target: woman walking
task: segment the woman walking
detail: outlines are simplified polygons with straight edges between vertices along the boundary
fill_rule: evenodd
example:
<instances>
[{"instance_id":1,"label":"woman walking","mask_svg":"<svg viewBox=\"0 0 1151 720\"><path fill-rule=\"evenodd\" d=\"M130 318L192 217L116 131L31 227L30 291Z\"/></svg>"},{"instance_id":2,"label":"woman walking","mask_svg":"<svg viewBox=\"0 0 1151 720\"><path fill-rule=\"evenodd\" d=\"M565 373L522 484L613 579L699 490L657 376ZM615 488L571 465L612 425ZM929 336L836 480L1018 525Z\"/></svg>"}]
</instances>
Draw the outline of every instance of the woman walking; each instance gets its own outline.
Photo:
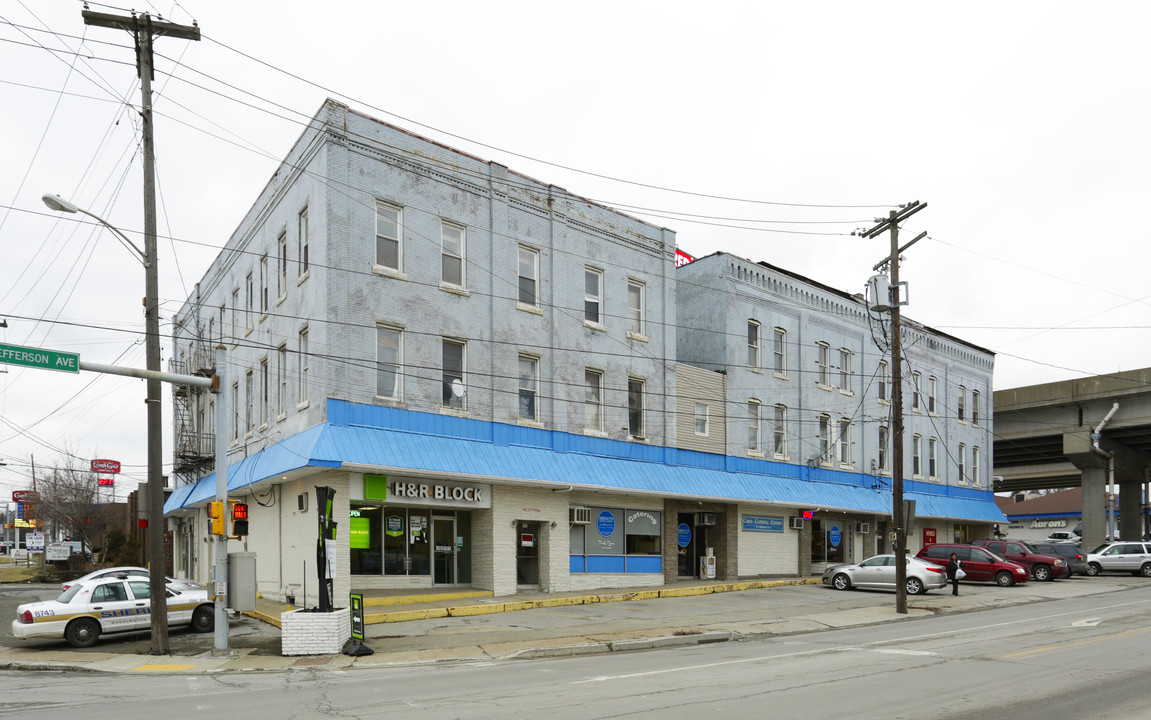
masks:
<instances>
[{"instance_id":1,"label":"woman walking","mask_svg":"<svg viewBox=\"0 0 1151 720\"><path fill-rule=\"evenodd\" d=\"M960 578L959 574L961 572L961 562L957 559L957 554L953 552L946 566L946 576L952 583L953 590L952 594L958 596L958 582Z\"/></svg>"}]
</instances>

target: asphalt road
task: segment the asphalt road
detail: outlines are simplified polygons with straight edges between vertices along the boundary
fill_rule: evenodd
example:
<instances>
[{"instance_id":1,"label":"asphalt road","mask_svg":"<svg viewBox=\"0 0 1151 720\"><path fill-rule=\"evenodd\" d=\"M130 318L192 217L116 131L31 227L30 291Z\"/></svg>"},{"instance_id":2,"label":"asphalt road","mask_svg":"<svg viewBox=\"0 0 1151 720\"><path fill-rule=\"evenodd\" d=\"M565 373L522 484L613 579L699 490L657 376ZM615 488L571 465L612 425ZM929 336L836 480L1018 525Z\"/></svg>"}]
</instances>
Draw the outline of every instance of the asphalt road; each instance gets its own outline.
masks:
<instances>
[{"instance_id":1,"label":"asphalt road","mask_svg":"<svg viewBox=\"0 0 1151 720\"><path fill-rule=\"evenodd\" d=\"M556 659L316 672L307 669L288 672L215 675L96 675L29 671L0 673L0 688L7 710L18 710L23 719L56 718L78 708L91 720L107 720L159 714L178 720L216 715L263 718L375 717L398 712L421 718L495 719L545 717L571 720L656 717L667 720L719 717L732 719L774 717L1003 720L1049 720L1052 716L1123 720L1149 717L1144 680L1151 668L1151 654L1144 650L1151 633L1151 584L1122 591L861 627L776 637L761 641Z\"/></svg>"}]
</instances>

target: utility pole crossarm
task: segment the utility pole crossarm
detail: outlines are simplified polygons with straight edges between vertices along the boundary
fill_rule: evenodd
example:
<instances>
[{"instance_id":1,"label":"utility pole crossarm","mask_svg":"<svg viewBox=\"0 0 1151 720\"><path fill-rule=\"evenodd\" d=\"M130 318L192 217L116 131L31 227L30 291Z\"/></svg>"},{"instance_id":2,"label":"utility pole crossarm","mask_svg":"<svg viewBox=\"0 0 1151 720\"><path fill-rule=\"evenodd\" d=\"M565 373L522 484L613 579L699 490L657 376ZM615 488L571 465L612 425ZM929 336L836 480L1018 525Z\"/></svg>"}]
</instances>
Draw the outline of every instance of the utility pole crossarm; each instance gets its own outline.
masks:
<instances>
[{"instance_id":1,"label":"utility pole crossarm","mask_svg":"<svg viewBox=\"0 0 1151 720\"><path fill-rule=\"evenodd\" d=\"M128 17L84 10L82 14L85 24L95 26L126 30L130 32L136 32L140 16L132 16ZM163 36L196 41L200 41L200 30L197 25L187 26L150 19L149 23L151 34L155 36Z\"/></svg>"}]
</instances>

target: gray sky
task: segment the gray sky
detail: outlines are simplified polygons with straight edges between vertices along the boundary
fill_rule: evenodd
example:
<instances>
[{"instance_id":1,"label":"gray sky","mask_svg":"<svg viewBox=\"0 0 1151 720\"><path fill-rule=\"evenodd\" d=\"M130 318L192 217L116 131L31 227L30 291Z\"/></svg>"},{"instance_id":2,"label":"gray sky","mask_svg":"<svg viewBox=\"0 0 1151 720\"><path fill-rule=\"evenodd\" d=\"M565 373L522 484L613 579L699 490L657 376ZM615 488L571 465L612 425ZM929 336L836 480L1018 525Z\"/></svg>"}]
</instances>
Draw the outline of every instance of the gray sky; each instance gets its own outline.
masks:
<instances>
[{"instance_id":1,"label":"gray sky","mask_svg":"<svg viewBox=\"0 0 1151 720\"><path fill-rule=\"evenodd\" d=\"M775 264L841 290L860 292L888 242L850 236L902 202L929 203L903 227L904 238L930 234L906 253L901 271L910 288L909 317L996 352L996 389L1149 366L1151 132L1147 2L972 2L960 4L908 2L593 2L553 7L536 2L342 3L145 2L134 6L203 30L201 42L158 39L155 107L160 207L159 240L163 329L242 217L324 97L337 97L360 111L675 230L680 248L696 256L722 251ZM134 58L128 33L84 25L76 0L0 0L0 249L1 342L77 352L87 361L143 367L143 268L106 232L46 210L39 196L57 192L121 228L142 246L141 167ZM0 496L30 483L29 457L40 466L57 461L60 450L122 461L117 498L146 476L144 381L10 368L0 381ZM93 10L126 15L127 6L90 4Z\"/></svg>"}]
</instances>

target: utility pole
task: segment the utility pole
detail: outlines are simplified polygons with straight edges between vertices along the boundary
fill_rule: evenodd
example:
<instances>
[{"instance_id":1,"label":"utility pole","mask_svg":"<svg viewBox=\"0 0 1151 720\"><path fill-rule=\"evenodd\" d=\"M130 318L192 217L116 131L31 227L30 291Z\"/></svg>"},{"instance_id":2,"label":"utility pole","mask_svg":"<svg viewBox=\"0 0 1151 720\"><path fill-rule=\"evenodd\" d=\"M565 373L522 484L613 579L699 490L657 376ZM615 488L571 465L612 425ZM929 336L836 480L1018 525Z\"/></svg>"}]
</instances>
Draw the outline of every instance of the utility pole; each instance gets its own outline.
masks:
<instances>
[{"instance_id":1,"label":"utility pole","mask_svg":"<svg viewBox=\"0 0 1151 720\"><path fill-rule=\"evenodd\" d=\"M899 211L890 210L888 218L878 221L875 226L858 234L871 239L886 231L890 231L890 256L875 266L875 271L888 264L890 281L892 328L891 352L892 356L892 518L895 534L896 578L896 612L902 614L907 614L906 572L907 530L905 519L903 493L904 463L903 445L902 358L899 264L900 253L925 236L925 231L902 248L898 245L898 224L917 212L927 207L926 203L916 201L902 207Z\"/></svg>"},{"instance_id":2,"label":"utility pole","mask_svg":"<svg viewBox=\"0 0 1151 720\"><path fill-rule=\"evenodd\" d=\"M198 26L186 26L155 20L148 14L121 16L89 11L86 4L82 16L86 25L124 29L134 36L142 99L143 157L146 295L144 299L146 328L146 369L153 372L161 372L160 351L154 155L151 84L153 77L153 36L160 35L197 41L201 38ZM151 651L152 655L169 655L169 644L166 608L166 591L163 506L161 380L150 376L146 384L148 470L147 549L150 583Z\"/></svg>"}]
</instances>

